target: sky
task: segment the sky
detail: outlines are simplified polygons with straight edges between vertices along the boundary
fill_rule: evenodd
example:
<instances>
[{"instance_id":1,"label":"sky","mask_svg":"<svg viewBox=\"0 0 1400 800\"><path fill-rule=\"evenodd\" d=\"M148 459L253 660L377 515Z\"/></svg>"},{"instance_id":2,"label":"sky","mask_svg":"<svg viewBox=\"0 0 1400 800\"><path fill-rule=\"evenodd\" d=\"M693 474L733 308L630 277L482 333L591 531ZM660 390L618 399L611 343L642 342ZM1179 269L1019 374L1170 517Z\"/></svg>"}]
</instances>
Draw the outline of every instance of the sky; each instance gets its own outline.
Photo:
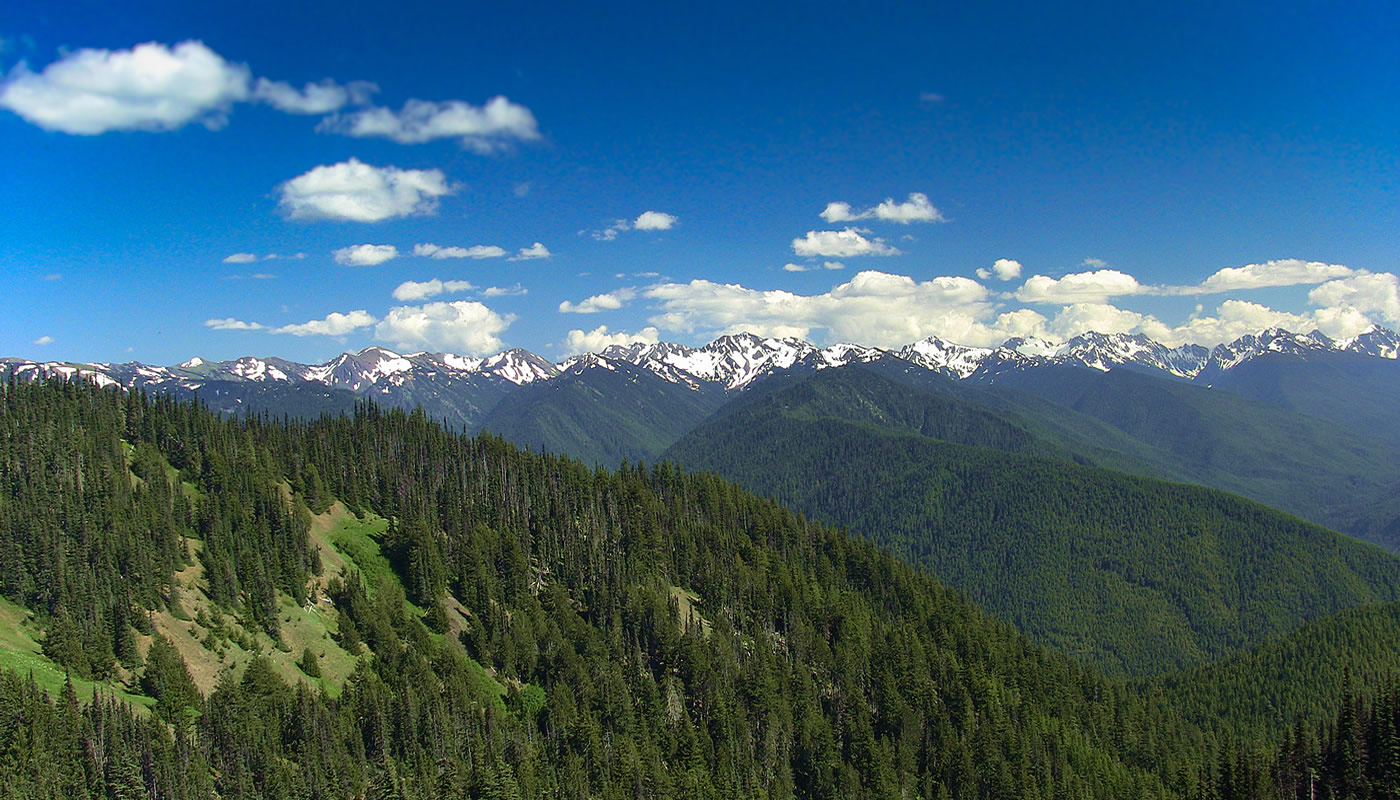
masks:
<instances>
[{"instance_id":1,"label":"sky","mask_svg":"<svg viewBox=\"0 0 1400 800\"><path fill-rule=\"evenodd\" d=\"M1089 330L1211 345L1273 326L1343 337L1400 320L1400 5L1373 2L973 3L632 4L534 3L118 3L10 0L0 23L0 355L50 360L159 363L274 355L312 364L364 346L481 355L519 346L553 359L634 340L699 344L736 331L890 347L933 336L989 347L1015 335L1061 340Z\"/></svg>"}]
</instances>

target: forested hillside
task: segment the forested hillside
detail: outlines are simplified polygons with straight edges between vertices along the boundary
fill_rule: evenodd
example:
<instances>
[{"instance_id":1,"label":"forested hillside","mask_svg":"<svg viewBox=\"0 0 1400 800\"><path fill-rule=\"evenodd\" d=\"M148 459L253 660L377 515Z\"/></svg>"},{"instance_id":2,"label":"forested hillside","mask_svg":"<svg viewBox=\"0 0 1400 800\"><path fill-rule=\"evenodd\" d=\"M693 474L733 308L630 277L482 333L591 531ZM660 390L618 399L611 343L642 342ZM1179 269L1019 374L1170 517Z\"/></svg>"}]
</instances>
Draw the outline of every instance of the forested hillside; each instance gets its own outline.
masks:
<instances>
[{"instance_id":1,"label":"forested hillside","mask_svg":"<svg viewBox=\"0 0 1400 800\"><path fill-rule=\"evenodd\" d=\"M154 698L154 717L105 697L83 703L67 686L48 697L22 676L0 680L0 783L12 797L462 797L993 797L1205 797L1214 785L1213 734L1149 718L1132 692L1030 642L951 591L863 542L803 519L713 477L687 477L673 470L598 472L568 460L525 454L499 440L452 435L420 416L361 408L354 417L312 423L234 422L191 407L78 385L10 384L0 396L0 462L7 487L0 523L9 553L4 592L41 619L49 658ZM198 566L223 614L273 643L287 640L286 600L308 599L326 570L306 519L336 499L390 520L384 532L343 551L357 565L323 586L337 612L329 635L359 662L344 683L321 680L315 652L290 684L268 654L229 665L206 696L197 691L184 659L146 624L179 607L176 574Z\"/></svg>"},{"instance_id":2,"label":"forested hillside","mask_svg":"<svg viewBox=\"0 0 1400 800\"><path fill-rule=\"evenodd\" d=\"M1400 361L1388 358L1375 358L1353 353L1318 353L1305 358L1296 354L1270 353L1203 378L1211 387L1280 408L1325 420L1366 437L1383 439L1394 445L1400 445L1400 421L1394 411L1400 404Z\"/></svg>"},{"instance_id":3,"label":"forested hillside","mask_svg":"<svg viewBox=\"0 0 1400 800\"><path fill-rule=\"evenodd\" d=\"M1392 549L1400 548L1400 540L1392 539L1400 509L1393 501L1400 489L1399 449L1383 435L1361 433L1325 419L1298 413L1235 394L1123 370L1105 372L1053 366L1007 377L1004 385L1029 391L1071 410L1094 417L1169 456L1186 479L1241 494ZM1339 386L1356 387L1340 394L1360 396L1345 403L1350 407L1381 402L1352 381L1330 381L1325 391L1336 393ZM1395 362L1357 357L1393 370ZM1252 361L1238 368L1254 375Z\"/></svg>"},{"instance_id":4,"label":"forested hillside","mask_svg":"<svg viewBox=\"0 0 1400 800\"><path fill-rule=\"evenodd\" d=\"M1380 550L1234 496L1198 487L1155 481L1020 453L1046 453L1048 445L1024 429L934 394L921 400L874 374L845 370L824 373L721 415L684 438L668 454L687 468L713 470L761 494L871 539L968 593L971 599L1044 643L1117 675L1143 675L1200 665L1348 607L1397 598L1400 561Z\"/></svg>"},{"instance_id":5,"label":"forested hillside","mask_svg":"<svg viewBox=\"0 0 1400 800\"><path fill-rule=\"evenodd\" d=\"M614 467L624 461L651 461L677 439L698 424L723 403L725 395L719 386L705 385L697 388L664 380L653 373L618 360L607 367L569 370L550 381L527 385L510 394L482 418L478 429L501 436L524 448L572 456L586 463Z\"/></svg>"}]
</instances>

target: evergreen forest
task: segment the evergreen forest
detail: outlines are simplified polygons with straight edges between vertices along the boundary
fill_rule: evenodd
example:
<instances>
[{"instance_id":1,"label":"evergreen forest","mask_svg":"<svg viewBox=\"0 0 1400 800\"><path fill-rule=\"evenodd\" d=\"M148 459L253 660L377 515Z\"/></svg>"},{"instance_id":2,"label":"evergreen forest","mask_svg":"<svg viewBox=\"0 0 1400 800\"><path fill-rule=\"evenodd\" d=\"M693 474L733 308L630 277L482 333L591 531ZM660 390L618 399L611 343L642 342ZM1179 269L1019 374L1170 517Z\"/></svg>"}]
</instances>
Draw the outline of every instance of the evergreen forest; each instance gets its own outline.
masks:
<instances>
[{"instance_id":1,"label":"evergreen forest","mask_svg":"<svg viewBox=\"0 0 1400 800\"><path fill-rule=\"evenodd\" d=\"M1327 531L1216 492L1163 485L1189 516L1164 519L1096 471L1026 455L1011 478L1036 478L1029 486L1088 486L1104 504L1201 542L1193 558L1224 558L1223 526L1256 531L1250 541L1305 560L1327 550L1337 575L1321 594L1269 597L1270 610L1236 601L1219 630L1186 625L1210 659L1132 680L1051 648L977 606L977 593L943 583L948 564L896 536L852 537L712 474L688 474L667 463L607 470L444 429L422 414L358 404L350 414L305 422L254 415L230 421L195 403L72 382L8 383L0 394L0 614L9 624L0 657L0 785L8 798L1137 798L1394 797L1400 794L1400 691L1395 683L1394 618L1392 564ZM1270 566L1231 550L1232 568L1213 572L1221 599L1258 592ZM938 486L986 478L983 449L950 445L938 467ZM1052 491L1016 493L1028 516L1078 530L1089 525ZM991 505L980 510L986 532L1013 529L1012 508ZM1156 592L1184 591L1162 573L1131 576Z\"/></svg>"}]
</instances>

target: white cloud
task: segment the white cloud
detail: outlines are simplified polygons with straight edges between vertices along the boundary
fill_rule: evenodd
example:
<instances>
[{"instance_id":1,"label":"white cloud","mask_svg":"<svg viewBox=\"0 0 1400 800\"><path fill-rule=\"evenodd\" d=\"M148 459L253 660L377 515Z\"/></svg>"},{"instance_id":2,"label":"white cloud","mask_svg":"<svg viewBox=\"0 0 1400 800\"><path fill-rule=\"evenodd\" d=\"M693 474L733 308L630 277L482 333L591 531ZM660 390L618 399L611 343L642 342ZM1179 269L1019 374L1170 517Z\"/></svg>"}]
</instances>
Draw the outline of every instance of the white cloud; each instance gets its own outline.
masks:
<instances>
[{"instance_id":1,"label":"white cloud","mask_svg":"<svg viewBox=\"0 0 1400 800\"><path fill-rule=\"evenodd\" d=\"M1304 261L1299 259L1283 259L1237 267L1220 269L1196 287L1173 287L1169 293L1194 294L1216 293L1246 289L1313 284L1354 275L1357 271L1343 265Z\"/></svg>"},{"instance_id":2,"label":"white cloud","mask_svg":"<svg viewBox=\"0 0 1400 800\"><path fill-rule=\"evenodd\" d=\"M503 248L493 245L477 245L470 247L451 246L445 247L430 243L421 243L414 246L413 255L421 257L430 257L436 259L459 259L463 258L482 259L503 257L507 254Z\"/></svg>"},{"instance_id":3,"label":"white cloud","mask_svg":"<svg viewBox=\"0 0 1400 800\"><path fill-rule=\"evenodd\" d=\"M1067 339L1080 334L1092 331L1107 334L1130 333L1136 331L1146 318L1140 313L1118 308L1110 304L1091 302L1082 302L1065 306L1046 327L1047 331L1059 339Z\"/></svg>"},{"instance_id":4,"label":"white cloud","mask_svg":"<svg viewBox=\"0 0 1400 800\"><path fill-rule=\"evenodd\" d=\"M267 327L259 323L243 321L233 318L224 318L220 319L210 319L205 321L204 325L214 330L263 330Z\"/></svg>"},{"instance_id":5,"label":"white cloud","mask_svg":"<svg viewBox=\"0 0 1400 800\"><path fill-rule=\"evenodd\" d=\"M636 297L637 291L632 288L622 288L612 292L593 295L578 303L573 303L567 300L560 303L558 308L561 313L570 313L589 314L607 310L617 310Z\"/></svg>"},{"instance_id":6,"label":"white cloud","mask_svg":"<svg viewBox=\"0 0 1400 800\"><path fill-rule=\"evenodd\" d=\"M524 288L521 284L517 283L509 287L502 287L494 286L483 289L481 293L482 297L487 298L511 296L522 296L528 294L528 290Z\"/></svg>"},{"instance_id":7,"label":"white cloud","mask_svg":"<svg viewBox=\"0 0 1400 800\"><path fill-rule=\"evenodd\" d=\"M54 340L50 335L44 335L33 341L33 344L40 346L46 346L52 343Z\"/></svg>"},{"instance_id":8,"label":"white cloud","mask_svg":"<svg viewBox=\"0 0 1400 800\"><path fill-rule=\"evenodd\" d=\"M881 238L866 238L864 234L869 232L856 228L847 228L841 231L808 231L803 238L792 240L792 247L797 256L810 257L829 257L842 258L871 255L878 256L892 256L902 254L899 250L889 245Z\"/></svg>"},{"instance_id":9,"label":"white cloud","mask_svg":"<svg viewBox=\"0 0 1400 800\"><path fill-rule=\"evenodd\" d=\"M840 270L845 268L844 263L837 261L826 261L821 264L810 264L787 263L781 268L785 271L790 272L799 272L812 271L821 269L830 270Z\"/></svg>"},{"instance_id":10,"label":"white cloud","mask_svg":"<svg viewBox=\"0 0 1400 800\"><path fill-rule=\"evenodd\" d=\"M52 282L57 281L61 281L64 276L60 273L50 273L43 276L43 280Z\"/></svg>"},{"instance_id":11,"label":"white cloud","mask_svg":"<svg viewBox=\"0 0 1400 800\"><path fill-rule=\"evenodd\" d=\"M1056 279L1041 275L1033 275L1015 294L1016 299L1030 303L1098 303L1109 297L1144 293L1144 289L1133 276L1110 268L1090 272L1072 273Z\"/></svg>"},{"instance_id":12,"label":"white cloud","mask_svg":"<svg viewBox=\"0 0 1400 800\"><path fill-rule=\"evenodd\" d=\"M402 302L421 300L445 293L454 293L474 290L474 285L467 281L459 280L442 281L436 278L424 282L406 281L395 288L392 294L393 298Z\"/></svg>"},{"instance_id":13,"label":"white cloud","mask_svg":"<svg viewBox=\"0 0 1400 800\"><path fill-rule=\"evenodd\" d=\"M1274 327L1281 327L1294 332L1305 333L1317 327L1316 320L1311 316L1278 311L1263 305L1246 301L1231 299L1221 303L1213 316L1203 316L1200 309L1180 325L1169 326L1151 317L1145 317L1140 327L1141 332L1154 339L1171 346L1188 343L1210 346L1235 340L1241 336Z\"/></svg>"},{"instance_id":14,"label":"white cloud","mask_svg":"<svg viewBox=\"0 0 1400 800\"><path fill-rule=\"evenodd\" d=\"M342 336L359 329L376 323L377 319L363 310L355 310L347 313L333 312L320 320L312 320L305 323L288 325L273 329L272 333L300 336L315 335Z\"/></svg>"},{"instance_id":15,"label":"white cloud","mask_svg":"<svg viewBox=\"0 0 1400 800\"><path fill-rule=\"evenodd\" d=\"M664 331L719 333L747 330L762 334L806 337L815 329L826 330L829 339L858 342L879 346L898 346L933 334L968 344L998 344L1007 336L992 326L997 319L987 290L975 281L961 277L940 277L920 282L910 277L864 270L828 292L815 295L801 295L782 290L755 290L736 284L722 284L704 280L656 285L641 294L658 302L657 313L649 321ZM1024 326L1025 314L1007 320Z\"/></svg>"},{"instance_id":16,"label":"white cloud","mask_svg":"<svg viewBox=\"0 0 1400 800\"><path fill-rule=\"evenodd\" d=\"M115 130L168 131L198 120L212 130L222 126L233 103L249 97L250 74L247 66L229 63L199 41L188 41L170 47L157 43L142 44L127 50L82 49L69 54L35 74L21 61L0 84L0 105L42 128L80 135L94 135Z\"/></svg>"},{"instance_id":17,"label":"white cloud","mask_svg":"<svg viewBox=\"0 0 1400 800\"><path fill-rule=\"evenodd\" d=\"M978 269L976 273L979 278L986 280L994 276L1003 281L1015 279L1021 275L1022 267L1019 261L1004 258L995 260L991 268Z\"/></svg>"},{"instance_id":18,"label":"white cloud","mask_svg":"<svg viewBox=\"0 0 1400 800\"><path fill-rule=\"evenodd\" d=\"M384 263L398 257L399 253L395 245L386 245L361 244L338 249L333 252L333 256L336 263L347 266L372 266Z\"/></svg>"},{"instance_id":19,"label":"white cloud","mask_svg":"<svg viewBox=\"0 0 1400 800\"><path fill-rule=\"evenodd\" d=\"M659 342L659 330L654 327L647 327L635 333L617 332L609 334L607 325L602 325L590 331L578 329L570 330L564 343L565 355L571 355L588 352L599 352L613 345L623 346L635 343L653 344Z\"/></svg>"},{"instance_id":20,"label":"white cloud","mask_svg":"<svg viewBox=\"0 0 1400 800\"><path fill-rule=\"evenodd\" d=\"M657 230L670 230L680 221L677 216L668 213L648 210L643 212L633 220L623 219L617 219L609 226L601 230L580 230L579 235L587 235L598 241L614 241L620 233L632 230L648 231Z\"/></svg>"},{"instance_id":21,"label":"white cloud","mask_svg":"<svg viewBox=\"0 0 1400 800\"><path fill-rule=\"evenodd\" d=\"M420 306L403 306L392 308L375 329L376 338L407 348L425 347L431 349L474 355L484 355L500 351L504 347L499 336L515 319L514 315L499 315L480 302L472 301L436 302Z\"/></svg>"},{"instance_id":22,"label":"white cloud","mask_svg":"<svg viewBox=\"0 0 1400 800\"><path fill-rule=\"evenodd\" d=\"M1337 318L1342 308L1362 313L1373 313L1392 324L1400 324L1400 279L1393 272L1357 275L1327 282L1309 291L1309 302L1334 310L1329 312L1329 317Z\"/></svg>"},{"instance_id":23,"label":"white cloud","mask_svg":"<svg viewBox=\"0 0 1400 800\"><path fill-rule=\"evenodd\" d=\"M537 121L530 110L498 95L480 107L461 101L434 102L414 99L406 102L402 109L396 112L388 108L377 107L326 118L317 129L351 136L388 138L401 144L416 144L444 138L458 138L463 147L482 153L494 152L512 140L535 140L540 138Z\"/></svg>"},{"instance_id":24,"label":"white cloud","mask_svg":"<svg viewBox=\"0 0 1400 800\"><path fill-rule=\"evenodd\" d=\"M885 221L906 224L917 222L947 222L946 218L933 206L926 194L915 192L910 194L906 202L896 203L891 197L872 208L857 212L849 203L836 201L830 202L820 215L825 220L830 223L847 222L875 218Z\"/></svg>"},{"instance_id":25,"label":"white cloud","mask_svg":"<svg viewBox=\"0 0 1400 800\"><path fill-rule=\"evenodd\" d=\"M416 214L431 214L436 211L438 199L456 192L439 169L405 170L394 167L376 167L352 158L344 162L317 167L280 185L280 205L291 219L373 222Z\"/></svg>"},{"instance_id":26,"label":"white cloud","mask_svg":"<svg viewBox=\"0 0 1400 800\"><path fill-rule=\"evenodd\" d=\"M1209 347L1277 326L1301 334L1318 328L1330 336L1351 336L1370 328L1370 321L1351 308L1320 308L1316 314L1296 314L1241 300L1224 300L1211 314L1200 306L1181 324L1171 325L1151 316L1105 303L1079 303L1066 306L1044 329L1051 338L1065 339L1091 331L1106 333L1141 333L1165 345L1174 346L1191 343Z\"/></svg>"},{"instance_id":27,"label":"white cloud","mask_svg":"<svg viewBox=\"0 0 1400 800\"><path fill-rule=\"evenodd\" d=\"M531 246L519 249L509 260L516 261L542 259L548 259L553 255L546 246L539 242L535 242Z\"/></svg>"},{"instance_id":28,"label":"white cloud","mask_svg":"<svg viewBox=\"0 0 1400 800\"><path fill-rule=\"evenodd\" d=\"M1092 257L1088 257L1081 262L1081 266L1084 266L1092 268L1103 268L1108 266L1107 262L1101 259Z\"/></svg>"},{"instance_id":29,"label":"white cloud","mask_svg":"<svg viewBox=\"0 0 1400 800\"><path fill-rule=\"evenodd\" d=\"M322 114L335 111L350 103L363 104L367 102L370 95L379 90L375 84L367 82L352 82L346 86L329 79L316 83L308 83L300 90L285 82L259 78L252 89L252 98L270 105L285 113L300 114Z\"/></svg>"},{"instance_id":30,"label":"white cloud","mask_svg":"<svg viewBox=\"0 0 1400 800\"><path fill-rule=\"evenodd\" d=\"M301 260L306 258L306 254L302 252L289 255L283 255L275 253L269 253L260 257L253 253L240 252L229 255L223 259L221 263L232 264L243 264L261 261L288 260Z\"/></svg>"},{"instance_id":31,"label":"white cloud","mask_svg":"<svg viewBox=\"0 0 1400 800\"><path fill-rule=\"evenodd\" d=\"M678 217L668 213L648 210L639 215L633 222L632 227L636 230L671 230L678 221Z\"/></svg>"}]
</instances>

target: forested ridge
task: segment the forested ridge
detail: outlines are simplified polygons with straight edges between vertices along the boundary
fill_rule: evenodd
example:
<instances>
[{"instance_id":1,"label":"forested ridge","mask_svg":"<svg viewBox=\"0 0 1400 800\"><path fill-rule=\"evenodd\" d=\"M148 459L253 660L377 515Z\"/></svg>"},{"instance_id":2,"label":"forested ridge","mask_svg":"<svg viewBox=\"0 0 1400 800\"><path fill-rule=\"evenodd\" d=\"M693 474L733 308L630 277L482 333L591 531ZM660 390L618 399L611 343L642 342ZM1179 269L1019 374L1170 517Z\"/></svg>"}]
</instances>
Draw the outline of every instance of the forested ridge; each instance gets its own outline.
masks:
<instances>
[{"instance_id":1,"label":"forested ridge","mask_svg":"<svg viewBox=\"0 0 1400 800\"><path fill-rule=\"evenodd\" d=\"M1379 549L1238 497L1206 488L1133 476L1057 459L1053 445L987 410L939 394L915 395L876 375L832 370L751 401L697 428L666 453L688 469L710 470L828 523L843 525L968 593L973 600L1040 641L1118 676L1146 675L1199 666L1349 607L1398 599L1400 560Z\"/></svg>"},{"instance_id":2,"label":"forested ridge","mask_svg":"<svg viewBox=\"0 0 1400 800\"><path fill-rule=\"evenodd\" d=\"M0 395L0 529L5 597L34 610L46 624L45 651L75 671L123 682L157 700L151 715L100 694L84 702L69 688L47 694L21 674L0 677L0 785L10 797L1098 797L1264 797L1291 786L1273 751L1285 732L1245 739L1158 708L1141 688L1108 679L1032 642L950 589L865 542L808 520L710 475L685 475L672 467L591 470L571 460L525 453L496 438L453 435L419 415L360 406L353 416L310 422L222 419L197 407L77 384L9 384ZM392 572L349 571L325 587L337 611L336 642L358 656L358 667L335 692L310 673L288 684L262 657L225 673L211 693L199 694L182 659L149 626L150 615L181 604L174 576L197 560L223 610L277 639L279 600L304 598L324 567L308 537L308 519L336 500L391 520L380 542ZM1393 767L1383 747L1394 702L1378 689L1375 703L1347 696L1360 721L1313 726L1298 755L1331 765L1347 786L1378 785ZM1329 742L1334 726L1348 743L1367 734L1364 764Z\"/></svg>"}]
</instances>

